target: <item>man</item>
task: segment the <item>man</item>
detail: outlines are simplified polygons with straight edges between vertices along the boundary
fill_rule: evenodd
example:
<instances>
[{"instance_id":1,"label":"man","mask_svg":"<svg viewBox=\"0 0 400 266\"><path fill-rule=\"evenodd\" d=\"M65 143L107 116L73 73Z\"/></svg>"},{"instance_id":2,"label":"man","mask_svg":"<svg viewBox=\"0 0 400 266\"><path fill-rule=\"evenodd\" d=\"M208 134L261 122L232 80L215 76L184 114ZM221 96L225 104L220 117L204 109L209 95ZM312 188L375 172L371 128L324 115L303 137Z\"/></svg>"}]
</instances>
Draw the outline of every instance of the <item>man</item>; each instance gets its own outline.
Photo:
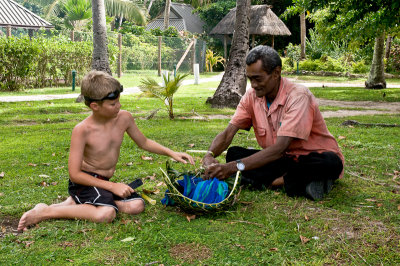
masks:
<instances>
[{"instance_id":1,"label":"man","mask_svg":"<svg viewBox=\"0 0 400 266\"><path fill-rule=\"evenodd\" d=\"M287 79L281 77L282 62L278 54L273 48L259 45L250 51L246 59L246 71L252 88L245 93L240 102L232 119L226 129L216 136L203 159L203 163L206 168L205 178L217 177L222 180L228 178L238 170L242 172L242 184L249 185L257 189L265 187L277 187L284 186L286 193L290 196L306 196L314 200L319 200L332 189L333 182L342 175L344 158L335 139L330 133L320 112L315 98L308 88L291 82ZM234 136L240 128L248 130L253 127L258 144L262 147L262 150L255 150L238 147L229 147L226 158L227 164L219 164L215 157L221 154L231 143Z\"/></svg>"}]
</instances>

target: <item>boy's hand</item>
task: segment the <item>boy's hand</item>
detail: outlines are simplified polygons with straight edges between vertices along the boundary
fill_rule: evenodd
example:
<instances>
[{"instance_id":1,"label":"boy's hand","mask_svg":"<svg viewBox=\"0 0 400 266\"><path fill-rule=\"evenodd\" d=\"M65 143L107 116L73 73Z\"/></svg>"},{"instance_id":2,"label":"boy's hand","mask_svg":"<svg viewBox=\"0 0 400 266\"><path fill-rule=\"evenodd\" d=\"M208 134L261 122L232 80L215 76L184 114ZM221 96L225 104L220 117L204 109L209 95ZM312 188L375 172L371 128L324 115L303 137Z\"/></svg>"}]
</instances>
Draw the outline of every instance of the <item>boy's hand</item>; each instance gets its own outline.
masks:
<instances>
[{"instance_id":1,"label":"boy's hand","mask_svg":"<svg viewBox=\"0 0 400 266\"><path fill-rule=\"evenodd\" d=\"M131 195L134 191L132 188L125 184L121 183L112 183L112 188L110 191L114 194L122 198L125 198Z\"/></svg>"},{"instance_id":2,"label":"boy's hand","mask_svg":"<svg viewBox=\"0 0 400 266\"><path fill-rule=\"evenodd\" d=\"M181 162L185 164L186 164L188 160L190 164L194 165L195 163L193 157L186 153L180 152L174 152L172 156L171 157L175 160Z\"/></svg>"}]
</instances>

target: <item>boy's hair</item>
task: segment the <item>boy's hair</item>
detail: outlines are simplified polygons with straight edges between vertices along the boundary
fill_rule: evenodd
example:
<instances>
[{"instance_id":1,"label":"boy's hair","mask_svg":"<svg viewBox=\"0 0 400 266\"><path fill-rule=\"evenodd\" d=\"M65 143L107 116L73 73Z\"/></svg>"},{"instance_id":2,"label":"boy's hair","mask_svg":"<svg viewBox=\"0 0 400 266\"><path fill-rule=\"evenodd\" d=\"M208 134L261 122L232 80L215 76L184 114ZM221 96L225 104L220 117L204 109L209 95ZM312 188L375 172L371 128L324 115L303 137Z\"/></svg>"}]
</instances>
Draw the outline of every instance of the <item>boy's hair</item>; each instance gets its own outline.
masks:
<instances>
[{"instance_id":1,"label":"boy's hair","mask_svg":"<svg viewBox=\"0 0 400 266\"><path fill-rule=\"evenodd\" d=\"M108 74L104 72L100 71L92 70L83 77L81 84L81 93L85 98L85 105L89 106L91 102L96 101L88 99L102 99L110 93L117 91L121 92L121 86L120 82Z\"/></svg>"}]
</instances>

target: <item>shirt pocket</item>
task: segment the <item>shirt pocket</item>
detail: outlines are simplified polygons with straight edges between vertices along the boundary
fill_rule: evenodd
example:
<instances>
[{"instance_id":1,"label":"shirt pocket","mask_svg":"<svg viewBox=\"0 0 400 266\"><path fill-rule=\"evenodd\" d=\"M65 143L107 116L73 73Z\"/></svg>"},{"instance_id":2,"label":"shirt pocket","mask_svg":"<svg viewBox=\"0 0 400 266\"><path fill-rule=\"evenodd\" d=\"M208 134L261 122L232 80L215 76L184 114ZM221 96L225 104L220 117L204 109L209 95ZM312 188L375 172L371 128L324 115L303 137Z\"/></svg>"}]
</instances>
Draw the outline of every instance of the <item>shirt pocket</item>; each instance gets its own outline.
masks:
<instances>
[{"instance_id":1,"label":"shirt pocket","mask_svg":"<svg viewBox=\"0 0 400 266\"><path fill-rule=\"evenodd\" d=\"M266 129L264 128L257 128L256 130L255 128L256 138L258 143L262 148L266 148L266 142L267 144L266 137Z\"/></svg>"}]
</instances>

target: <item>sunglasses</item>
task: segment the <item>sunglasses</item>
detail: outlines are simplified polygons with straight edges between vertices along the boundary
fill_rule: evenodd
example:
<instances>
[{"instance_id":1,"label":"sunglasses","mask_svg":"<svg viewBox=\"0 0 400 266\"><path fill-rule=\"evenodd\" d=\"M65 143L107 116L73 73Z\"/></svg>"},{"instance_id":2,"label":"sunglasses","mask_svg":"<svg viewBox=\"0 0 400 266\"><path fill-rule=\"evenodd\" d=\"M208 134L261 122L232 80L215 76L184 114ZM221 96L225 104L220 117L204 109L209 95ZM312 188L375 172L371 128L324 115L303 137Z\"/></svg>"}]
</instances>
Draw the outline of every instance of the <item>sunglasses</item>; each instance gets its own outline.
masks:
<instances>
[{"instance_id":1,"label":"sunglasses","mask_svg":"<svg viewBox=\"0 0 400 266\"><path fill-rule=\"evenodd\" d=\"M118 98L123 91L123 85L121 85L119 90L116 90L108 94L104 97L100 99L93 99L87 96L84 96L84 98L85 100L90 102L99 101L110 100L114 100Z\"/></svg>"}]
</instances>

